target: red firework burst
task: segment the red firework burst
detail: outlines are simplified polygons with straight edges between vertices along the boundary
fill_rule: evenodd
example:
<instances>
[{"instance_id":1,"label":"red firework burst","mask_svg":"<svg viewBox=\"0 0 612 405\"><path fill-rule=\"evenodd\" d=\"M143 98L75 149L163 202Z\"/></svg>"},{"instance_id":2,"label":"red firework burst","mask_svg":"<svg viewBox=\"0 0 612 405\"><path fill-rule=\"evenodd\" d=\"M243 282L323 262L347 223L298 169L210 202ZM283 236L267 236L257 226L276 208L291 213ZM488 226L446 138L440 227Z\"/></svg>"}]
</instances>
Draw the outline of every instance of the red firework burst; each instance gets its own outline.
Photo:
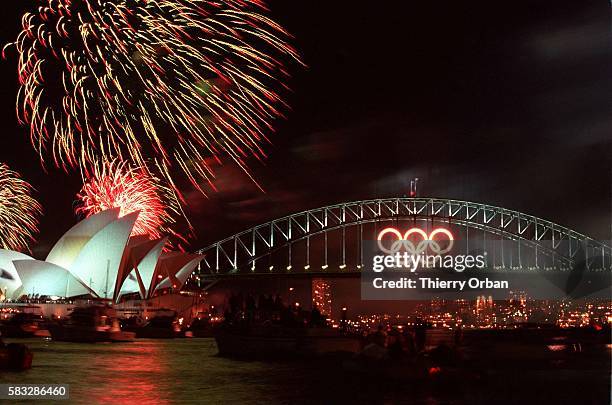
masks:
<instances>
[{"instance_id":1,"label":"red firework burst","mask_svg":"<svg viewBox=\"0 0 612 405\"><path fill-rule=\"evenodd\" d=\"M167 233L178 236L175 232L171 231L168 227L174 221L171 214L177 212L173 204L169 204L172 200L170 191L163 187L159 181L142 168L130 166L127 162L112 160L96 165L95 169L87 178L81 190L77 195L79 203L76 209L76 214L84 214L88 217L102 211L112 208L120 208L120 217L138 210L140 213L133 229L132 235L147 235L153 238L158 238Z\"/></svg>"}]
</instances>

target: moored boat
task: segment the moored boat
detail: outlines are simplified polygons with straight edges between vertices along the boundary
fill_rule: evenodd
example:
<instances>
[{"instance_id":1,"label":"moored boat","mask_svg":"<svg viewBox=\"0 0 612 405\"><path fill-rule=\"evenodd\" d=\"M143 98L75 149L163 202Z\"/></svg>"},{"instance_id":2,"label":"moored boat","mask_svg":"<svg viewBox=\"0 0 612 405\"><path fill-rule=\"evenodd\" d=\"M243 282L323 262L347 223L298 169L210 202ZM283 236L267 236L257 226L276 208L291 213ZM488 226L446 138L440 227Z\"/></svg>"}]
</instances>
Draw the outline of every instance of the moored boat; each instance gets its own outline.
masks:
<instances>
[{"instance_id":1,"label":"moored boat","mask_svg":"<svg viewBox=\"0 0 612 405\"><path fill-rule=\"evenodd\" d=\"M39 336L49 336L45 320L40 311L25 311L15 313L7 319L4 319L0 325L0 332L4 337L15 338L25 338ZM39 307L32 307L28 309L36 309Z\"/></svg>"},{"instance_id":2,"label":"moored boat","mask_svg":"<svg viewBox=\"0 0 612 405\"><path fill-rule=\"evenodd\" d=\"M49 329L53 340L61 341L91 343L100 342L128 342L133 341L135 337L135 332L122 331L114 309L104 305L93 305L85 307L78 307L73 310L66 322L50 324Z\"/></svg>"},{"instance_id":3,"label":"moored boat","mask_svg":"<svg viewBox=\"0 0 612 405\"><path fill-rule=\"evenodd\" d=\"M32 352L23 344L11 343L5 345L0 339L0 370L9 370L16 371L25 370L31 368L33 356Z\"/></svg>"},{"instance_id":4,"label":"moored boat","mask_svg":"<svg viewBox=\"0 0 612 405\"><path fill-rule=\"evenodd\" d=\"M212 319L211 318L208 313L200 313L191 323L185 331L185 336L197 338L202 337L214 337L213 328L214 323L212 322L216 317Z\"/></svg>"},{"instance_id":5,"label":"moored boat","mask_svg":"<svg viewBox=\"0 0 612 405\"><path fill-rule=\"evenodd\" d=\"M141 317L133 318L129 319L124 322L125 326L123 329L135 333L137 338L168 339L179 337L181 331L179 325L176 312L172 310L162 308L155 310L155 315L148 319L143 320Z\"/></svg>"}]
</instances>

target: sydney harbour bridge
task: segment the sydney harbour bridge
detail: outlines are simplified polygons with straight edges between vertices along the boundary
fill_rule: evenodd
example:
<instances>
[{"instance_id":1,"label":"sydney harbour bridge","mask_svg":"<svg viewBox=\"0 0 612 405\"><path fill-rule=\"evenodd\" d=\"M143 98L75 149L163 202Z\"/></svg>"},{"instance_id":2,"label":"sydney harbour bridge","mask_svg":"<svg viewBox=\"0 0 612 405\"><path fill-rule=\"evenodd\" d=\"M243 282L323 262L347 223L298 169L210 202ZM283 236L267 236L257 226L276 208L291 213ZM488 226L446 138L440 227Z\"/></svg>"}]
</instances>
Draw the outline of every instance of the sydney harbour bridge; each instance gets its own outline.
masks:
<instances>
[{"instance_id":1,"label":"sydney harbour bridge","mask_svg":"<svg viewBox=\"0 0 612 405\"><path fill-rule=\"evenodd\" d=\"M598 241L578 232L545 219L517 211L481 203L440 198L419 198L374 199L349 202L303 211L261 224L214 243L198 252L206 256L198 267L201 280L215 280L229 276L274 274L335 275L359 274L364 267L364 250L368 241L374 241L382 228L389 227L418 226L426 231L441 226L451 229L457 240L461 239L465 253L479 251L488 255L487 266L504 269L570 270L579 265L590 271L612 271L612 248L609 243Z\"/></svg>"}]
</instances>

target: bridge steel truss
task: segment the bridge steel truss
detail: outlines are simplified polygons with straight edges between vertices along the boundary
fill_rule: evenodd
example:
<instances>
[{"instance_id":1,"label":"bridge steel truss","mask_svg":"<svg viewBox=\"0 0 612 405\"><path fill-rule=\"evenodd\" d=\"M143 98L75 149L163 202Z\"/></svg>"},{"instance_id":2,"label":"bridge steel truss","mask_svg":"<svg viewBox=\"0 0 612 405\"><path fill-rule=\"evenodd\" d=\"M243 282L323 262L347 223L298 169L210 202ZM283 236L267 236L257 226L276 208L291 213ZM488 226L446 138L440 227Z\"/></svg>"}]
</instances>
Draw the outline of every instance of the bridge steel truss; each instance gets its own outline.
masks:
<instances>
[{"instance_id":1,"label":"bridge steel truss","mask_svg":"<svg viewBox=\"0 0 612 405\"><path fill-rule=\"evenodd\" d=\"M388 198L348 202L305 211L283 217L254 227L219 241L199 251L205 256L199 267L199 272L202 277L255 271L255 262L283 248L288 249L288 262L287 271L291 271L291 245L304 240L308 244L312 236L325 234L325 256L327 256L327 232L342 231L342 262L345 263L346 255L345 231L347 227L360 226L370 223L400 220L428 220L458 225L487 232L507 240L518 241L535 249L547 255L552 255L569 268L575 260L585 260L588 268L595 270L612 270L612 247L575 231L549 221L516 211L480 203L440 198ZM362 264L350 269L341 265L340 269L350 272L359 272ZM363 246L359 245L359 252L363 257ZM307 257L305 269L311 268Z\"/></svg>"}]
</instances>

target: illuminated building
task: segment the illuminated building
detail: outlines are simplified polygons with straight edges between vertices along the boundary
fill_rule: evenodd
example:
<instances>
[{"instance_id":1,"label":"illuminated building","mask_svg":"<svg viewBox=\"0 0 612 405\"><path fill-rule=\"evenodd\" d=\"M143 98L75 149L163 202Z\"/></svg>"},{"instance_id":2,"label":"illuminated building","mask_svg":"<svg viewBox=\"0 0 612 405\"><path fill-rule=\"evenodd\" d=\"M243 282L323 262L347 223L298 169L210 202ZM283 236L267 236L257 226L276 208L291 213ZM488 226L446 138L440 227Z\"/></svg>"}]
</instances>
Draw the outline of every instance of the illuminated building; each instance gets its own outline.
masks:
<instances>
[{"instance_id":1,"label":"illuminated building","mask_svg":"<svg viewBox=\"0 0 612 405\"><path fill-rule=\"evenodd\" d=\"M123 294L138 293L142 299L150 298L156 291L167 288L181 289L203 256L178 252L162 252L167 239L150 240L145 236L130 237L135 222L138 216L138 212L119 217L119 209L111 209L89 217L78 223L62 236L52 248L45 261L35 260L27 255L7 250L0 250L0 289L6 292L6 297L16 299L24 295L70 297L89 295L95 298L111 299L116 302Z\"/></svg>"},{"instance_id":2,"label":"illuminated building","mask_svg":"<svg viewBox=\"0 0 612 405\"><path fill-rule=\"evenodd\" d=\"M312 299L313 307L317 307L321 314L328 318L332 318L332 298L331 285L323 279L319 278L312 279Z\"/></svg>"},{"instance_id":3,"label":"illuminated building","mask_svg":"<svg viewBox=\"0 0 612 405\"><path fill-rule=\"evenodd\" d=\"M526 306L527 296L525 292L523 291L510 291L509 294L509 298L510 304L515 306L518 307L524 308Z\"/></svg>"}]
</instances>

